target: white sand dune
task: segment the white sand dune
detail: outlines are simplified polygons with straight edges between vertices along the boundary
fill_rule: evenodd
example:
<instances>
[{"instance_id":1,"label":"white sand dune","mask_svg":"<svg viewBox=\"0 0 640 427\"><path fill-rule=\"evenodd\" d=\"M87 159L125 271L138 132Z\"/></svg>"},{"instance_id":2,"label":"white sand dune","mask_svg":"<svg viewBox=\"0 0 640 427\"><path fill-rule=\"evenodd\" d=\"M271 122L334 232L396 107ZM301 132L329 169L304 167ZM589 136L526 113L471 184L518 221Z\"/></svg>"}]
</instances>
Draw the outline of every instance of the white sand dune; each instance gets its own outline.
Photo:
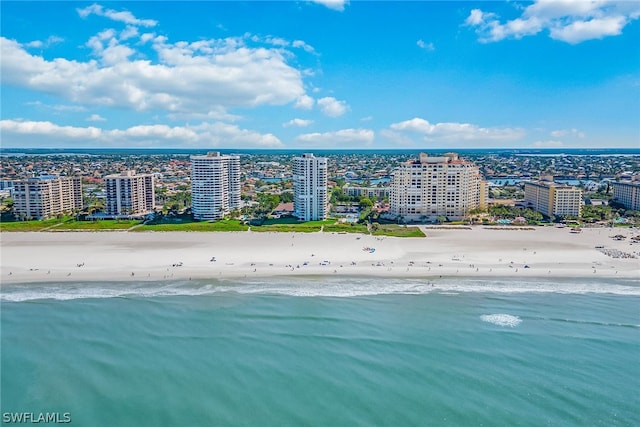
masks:
<instances>
[{"instance_id":1,"label":"white sand dune","mask_svg":"<svg viewBox=\"0 0 640 427\"><path fill-rule=\"evenodd\" d=\"M351 234L315 233L191 232L5 232L0 234L1 283L23 283L52 281L149 280L203 278L264 277L282 275L350 275L388 277L613 277L640 278L640 243L631 243L631 237L639 234L636 230L593 228L576 235L566 228L539 227L532 230L514 229L490 229L478 226L471 229L441 229L425 227L427 238L398 238ZM624 240L615 240L610 237L619 234L626 236Z\"/></svg>"}]
</instances>

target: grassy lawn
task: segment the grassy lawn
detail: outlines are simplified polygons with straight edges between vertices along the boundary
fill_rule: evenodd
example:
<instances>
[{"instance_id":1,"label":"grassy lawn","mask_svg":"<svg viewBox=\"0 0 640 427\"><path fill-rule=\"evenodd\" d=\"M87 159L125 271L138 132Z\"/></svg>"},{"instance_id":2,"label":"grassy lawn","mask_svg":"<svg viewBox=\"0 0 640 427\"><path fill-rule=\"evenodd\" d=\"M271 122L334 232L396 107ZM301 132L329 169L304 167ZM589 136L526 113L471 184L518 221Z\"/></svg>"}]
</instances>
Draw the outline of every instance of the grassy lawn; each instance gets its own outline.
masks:
<instances>
[{"instance_id":1,"label":"grassy lawn","mask_svg":"<svg viewBox=\"0 0 640 427\"><path fill-rule=\"evenodd\" d=\"M362 224L350 224L343 223L339 224L324 225L323 232L339 232L337 233L343 232L354 233L369 234L369 232L366 225Z\"/></svg>"},{"instance_id":2,"label":"grassy lawn","mask_svg":"<svg viewBox=\"0 0 640 427\"><path fill-rule=\"evenodd\" d=\"M614 223L614 227L621 228L629 228L634 226L634 224L628 223Z\"/></svg>"},{"instance_id":3,"label":"grassy lawn","mask_svg":"<svg viewBox=\"0 0 640 427\"><path fill-rule=\"evenodd\" d=\"M412 226L404 226L388 224L386 225L380 225L378 229L371 234L378 236L408 237L425 237L425 234L418 227Z\"/></svg>"},{"instance_id":4,"label":"grassy lawn","mask_svg":"<svg viewBox=\"0 0 640 427\"><path fill-rule=\"evenodd\" d=\"M260 232L320 232L322 225L317 224L315 225L307 223L301 223L299 224L291 224L273 225L251 226L251 231Z\"/></svg>"},{"instance_id":5,"label":"grassy lawn","mask_svg":"<svg viewBox=\"0 0 640 427\"><path fill-rule=\"evenodd\" d=\"M284 225L286 224L291 225L295 225L300 223L298 219L293 217L285 217L281 218L267 218L263 220L262 221L261 225ZM260 221L262 220L258 220L256 221Z\"/></svg>"},{"instance_id":6,"label":"grassy lawn","mask_svg":"<svg viewBox=\"0 0 640 427\"><path fill-rule=\"evenodd\" d=\"M224 220L215 222L199 221L179 223L164 223L143 225L136 227L133 231L203 231L221 232L234 231L247 231L249 227L236 220Z\"/></svg>"},{"instance_id":7,"label":"grassy lawn","mask_svg":"<svg viewBox=\"0 0 640 427\"><path fill-rule=\"evenodd\" d=\"M310 225L314 226L318 226L334 224L336 222L335 219L330 219L314 221L302 222L296 218L290 217L285 217L283 218L267 218L262 222L261 226L289 225L300 226Z\"/></svg>"},{"instance_id":8,"label":"grassy lawn","mask_svg":"<svg viewBox=\"0 0 640 427\"><path fill-rule=\"evenodd\" d=\"M97 230L95 231L104 230L125 230L141 223L141 220L108 220L87 221L72 221L66 222L59 226L55 227L55 230Z\"/></svg>"},{"instance_id":9,"label":"grassy lawn","mask_svg":"<svg viewBox=\"0 0 640 427\"><path fill-rule=\"evenodd\" d=\"M8 222L0 222L0 231L12 231L19 232L38 231L56 224L59 224L63 222L63 220L58 219L54 219L40 220L24 221Z\"/></svg>"},{"instance_id":10,"label":"grassy lawn","mask_svg":"<svg viewBox=\"0 0 640 427\"><path fill-rule=\"evenodd\" d=\"M335 220L331 219L315 221L301 222L294 218L289 217L285 218L281 218L277 219L273 218L266 219L261 225L251 225L251 231L262 232L319 232L324 225L326 227L335 224Z\"/></svg>"}]
</instances>

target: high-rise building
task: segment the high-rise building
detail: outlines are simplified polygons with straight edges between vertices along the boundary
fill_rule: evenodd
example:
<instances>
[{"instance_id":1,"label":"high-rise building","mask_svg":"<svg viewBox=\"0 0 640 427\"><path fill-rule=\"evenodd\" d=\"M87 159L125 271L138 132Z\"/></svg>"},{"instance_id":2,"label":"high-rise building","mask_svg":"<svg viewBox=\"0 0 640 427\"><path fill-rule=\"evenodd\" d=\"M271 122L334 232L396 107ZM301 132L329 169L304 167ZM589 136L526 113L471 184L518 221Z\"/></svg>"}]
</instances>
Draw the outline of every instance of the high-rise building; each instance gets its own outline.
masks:
<instances>
[{"instance_id":1,"label":"high-rise building","mask_svg":"<svg viewBox=\"0 0 640 427\"><path fill-rule=\"evenodd\" d=\"M313 154L306 153L298 157L294 157L293 168L294 200L294 216L303 221L321 220L326 218L328 209L327 184L327 159L313 156Z\"/></svg>"},{"instance_id":2,"label":"high-rise building","mask_svg":"<svg viewBox=\"0 0 640 427\"><path fill-rule=\"evenodd\" d=\"M627 209L640 211L640 182L624 181L619 182L612 182L611 184L613 188L613 202L621 204Z\"/></svg>"},{"instance_id":3,"label":"high-rise building","mask_svg":"<svg viewBox=\"0 0 640 427\"><path fill-rule=\"evenodd\" d=\"M478 166L470 162L460 159L456 153L447 153L440 157L430 156L421 152L417 160L406 162L392 173L390 200L390 214L405 221L434 221L441 217L445 217L449 220L459 220L464 218L472 208L485 208L488 195L488 187L480 174Z\"/></svg>"},{"instance_id":4,"label":"high-rise building","mask_svg":"<svg viewBox=\"0 0 640 427\"><path fill-rule=\"evenodd\" d=\"M221 156L219 152L210 152L205 155L191 156L192 169L191 174L192 200L192 211L195 219L202 220L218 220L223 218L233 210L240 209L240 196L241 192L240 173L240 156L227 155Z\"/></svg>"},{"instance_id":5,"label":"high-rise building","mask_svg":"<svg viewBox=\"0 0 640 427\"><path fill-rule=\"evenodd\" d=\"M538 181L534 182L525 182L525 206L537 211L550 218L556 216L579 216L583 205L582 191L578 188L563 184L555 183L551 181Z\"/></svg>"},{"instance_id":6,"label":"high-rise building","mask_svg":"<svg viewBox=\"0 0 640 427\"><path fill-rule=\"evenodd\" d=\"M155 200L154 179L152 174L136 174L135 171L126 171L119 174L109 175L105 176L106 193L106 214L109 216L139 216L147 214L153 211L155 206Z\"/></svg>"},{"instance_id":7,"label":"high-rise building","mask_svg":"<svg viewBox=\"0 0 640 427\"><path fill-rule=\"evenodd\" d=\"M61 177L54 175L42 175L42 176L14 182L13 194L14 198L14 210L16 217L23 219L33 218L38 219L50 218L60 214L69 214L82 209L82 194L81 177Z\"/></svg>"}]
</instances>

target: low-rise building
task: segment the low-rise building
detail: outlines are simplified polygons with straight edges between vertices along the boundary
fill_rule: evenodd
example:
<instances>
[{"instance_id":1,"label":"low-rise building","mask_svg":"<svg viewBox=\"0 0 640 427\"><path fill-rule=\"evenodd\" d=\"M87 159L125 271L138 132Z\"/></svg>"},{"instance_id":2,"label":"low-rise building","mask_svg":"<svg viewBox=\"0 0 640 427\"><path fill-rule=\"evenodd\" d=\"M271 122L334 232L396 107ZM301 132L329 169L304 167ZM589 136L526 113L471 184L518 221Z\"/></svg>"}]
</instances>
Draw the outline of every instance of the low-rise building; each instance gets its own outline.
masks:
<instances>
[{"instance_id":1,"label":"low-rise building","mask_svg":"<svg viewBox=\"0 0 640 427\"><path fill-rule=\"evenodd\" d=\"M288 216L293 215L294 210L294 206L293 202L287 202L285 203L281 203L276 207L272 213L272 216L275 217Z\"/></svg>"},{"instance_id":2,"label":"low-rise building","mask_svg":"<svg viewBox=\"0 0 640 427\"><path fill-rule=\"evenodd\" d=\"M345 194L354 197L366 197L372 199L382 199L390 197L390 187L361 187L355 186L345 185L341 188Z\"/></svg>"}]
</instances>

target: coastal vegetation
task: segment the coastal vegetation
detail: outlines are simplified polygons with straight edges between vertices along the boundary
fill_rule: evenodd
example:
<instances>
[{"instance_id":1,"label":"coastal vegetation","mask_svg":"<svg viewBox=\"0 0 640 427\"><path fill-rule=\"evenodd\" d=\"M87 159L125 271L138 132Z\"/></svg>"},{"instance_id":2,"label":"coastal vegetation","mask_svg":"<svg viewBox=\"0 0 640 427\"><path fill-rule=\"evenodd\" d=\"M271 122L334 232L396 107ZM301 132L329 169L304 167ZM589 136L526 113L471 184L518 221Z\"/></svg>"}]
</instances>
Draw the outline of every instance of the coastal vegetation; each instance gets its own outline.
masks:
<instances>
[{"instance_id":1,"label":"coastal vegetation","mask_svg":"<svg viewBox=\"0 0 640 427\"><path fill-rule=\"evenodd\" d=\"M39 231L61 224L62 220L55 218L51 219L42 220L20 221L0 221L0 231L9 231L22 232Z\"/></svg>"},{"instance_id":2,"label":"coastal vegetation","mask_svg":"<svg viewBox=\"0 0 640 427\"><path fill-rule=\"evenodd\" d=\"M488 214L496 219L509 219L514 220L519 217L523 218L529 224L536 224L542 221L544 218L541 213L528 208L520 208L519 207L498 204L490 206L487 210ZM480 210L475 210L470 213L474 214L480 212Z\"/></svg>"},{"instance_id":3,"label":"coastal vegetation","mask_svg":"<svg viewBox=\"0 0 640 427\"><path fill-rule=\"evenodd\" d=\"M70 220L61 223L55 226L56 231L92 230L96 231L121 230L127 230L141 223L139 220L128 220L120 219L116 220L104 219L105 220L83 221Z\"/></svg>"},{"instance_id":4,"label":"coastal vegetation","mask_svg":"<svg viewBox=\"0 0 640 427\"><path fill-rule=\"evenodd\" d=\"M406 237L425 237L425 235L419 227L415 226L410 226L390 224L383 224L385 225L380 225L374 230L372 230L372 234L376 236Z\"/></svg>"},{"instance_id":5,"label":"coastal vegetation","mask_svg":"<svg viewBox=\"0 0 640 427\"><path fill-rule=\"evenodd\" d=\"M88 231L113 230L124 230L129 229L141 223L141 220L94 220L90 221L84 220L77 220L73 217L68 216L64 217L42 220L18 221L0 221L0 231L28 232L26 231L67 231L84 230Z\"/></svg>"},{"instance_id":6,"label":"coastal vegetation","mask_svg":"<svg viewBox=\"0 0 640 427\"><path fill-rule=\"evenodd\" d=\"M330 232L345 233L343 232L352 233L357 233L368 234L369 230L367 226L363 224L353 223L337 223L329 225L325 225L323 229L324 232Z\"/></svg>"},{"instance_id":7,"label":"coastal vegetation","mask_svg":"<svg viewBox=\"0 0 640 427\"><path fill-rule=\"evenodd\" d=\"M201 231L220 232L243 231L247 231L250 227L238 220L230 220L216 221L195 221L191 220L179 221L168 221L143 224L130 230L135 232L154 231L166 232L171 231Z\"/></svg>"},{"instance_id":8,"label":"coastal vegetation","mask_svg":"<svg viewBox=\"0 0 640 427\"><path fill-rule=\"evenodd\" d=\"M323 226L333 224L335 220L310 221L306 222L299 222L296 218L288 217L283 218L272 218L255 221L251 223L251 231L262 232L318 232L322 231Z\"/></svg>"},{"instance_id":9,"label":"coastal vegetation","mask_svg":"<svg viewBox=\"0 0 640 427\"><path fill-rule=\"evenodd\" d=\"M320 232L322 228L322 225L312 224L285 224L281 225L273 225L255 226L251 227L251 231L258 232L304 232L302 233Z\"/></svg>"},{"instance_id":10,"label":"coastal vegetation","mask_svg":"<svg viewBox=\"0 0 640 427\"><path fill-rule=\"evenodd\" d=\"M373 223L369 228L366 224L354 223L340 223L333 219L318 221L301 222L292 217L263 219L250 224L245 221L232 219L227 219L220 221L195 221L188 215L170 215L160 217L152 221L130 220L121 219L115 220L102 219L98 220L77 220L73 217L56 218L43 220L0 222L0 231L7 232L56 231L91 231L176 232L180 231L203 232L241 232L250 230L254 232L274 232L285 233L289 232L308 233L316 232L370 234L377 236L410 237L424 237L425 235L418 227L392 224L383 224Z\"/></svg>"}]
</instances>

